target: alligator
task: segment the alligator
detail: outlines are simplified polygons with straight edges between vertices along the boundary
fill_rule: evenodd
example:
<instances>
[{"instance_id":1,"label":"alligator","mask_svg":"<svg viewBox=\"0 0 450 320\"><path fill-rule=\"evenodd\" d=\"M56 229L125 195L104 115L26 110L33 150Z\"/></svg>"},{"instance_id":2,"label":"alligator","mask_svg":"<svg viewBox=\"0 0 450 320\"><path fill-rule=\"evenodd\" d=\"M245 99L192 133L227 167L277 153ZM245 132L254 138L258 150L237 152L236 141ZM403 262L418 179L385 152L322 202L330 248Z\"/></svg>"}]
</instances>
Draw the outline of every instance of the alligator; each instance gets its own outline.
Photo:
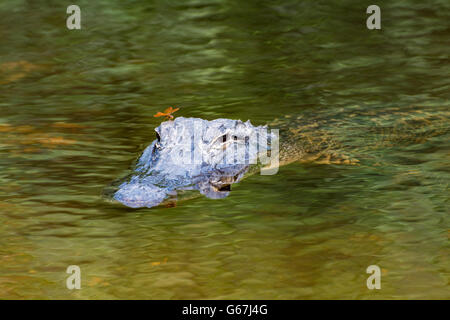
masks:
<instances>
[{"instance_id":1,"label":"alligator","mask_svg":"<svg viewBox=\"0 0 450 320\"><path fill-rule=\"evenodd\" d=\"M373 108L354 106L352 107L323 110L306 110L296 115L288 115L281 119L277 119L265 126L255 126L248 121L225 119L205 120L198 118L190 118L178 117L173 120L163 122L155 129L156 139L145 149L126 175L109 186L106 190L106 195L111 199L131 208L152 207L161 205L172 206L179 200L202 194L209 198L218 199L229 196L231 185L260 170L274 169L274 163L270 161L276 157L276 166L282 166L294 162L309 162L321 164L366 165L379 165L380 160L375 157L373 151L379 148L386 148L426 142L433 137L448 134L449 130L448 124L449 116L448 108L418 106ZM270 128L279 129L279 135L274 132L268 133Z\"/></svg>"}]
</instances>

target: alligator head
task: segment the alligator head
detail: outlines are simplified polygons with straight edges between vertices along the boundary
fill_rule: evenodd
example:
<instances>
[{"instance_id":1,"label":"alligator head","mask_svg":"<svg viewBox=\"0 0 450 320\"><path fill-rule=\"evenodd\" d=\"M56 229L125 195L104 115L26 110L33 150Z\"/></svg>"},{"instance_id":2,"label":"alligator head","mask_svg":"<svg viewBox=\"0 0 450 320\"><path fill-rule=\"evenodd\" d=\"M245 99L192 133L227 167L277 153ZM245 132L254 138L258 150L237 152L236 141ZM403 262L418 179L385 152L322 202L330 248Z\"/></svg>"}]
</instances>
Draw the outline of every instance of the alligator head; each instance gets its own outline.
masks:
<instances>
[{"instance_id":1,"label":"alligator head","mask_svg":"<svg viewBox=\"0 0 450 320\"><path fill-rule=\"evenodd\" d=\"M270 139L265 126L253 126L250 121L244 122L239 120L219 119L209 121L197 118L189 118L179 117L172 121L166 121L156 128L156 139L147 147L139 158L133 171L126 179L121 181L113 194L114 199L129 207L152 207L160 204L168 198L176 197L178 192L186 190L196 190L210 198L223 198L229 194L231 184L238 182L248 170L251 164L256 164L259 155L266 153L269 148Z\"/></svg>"}]
</instances>

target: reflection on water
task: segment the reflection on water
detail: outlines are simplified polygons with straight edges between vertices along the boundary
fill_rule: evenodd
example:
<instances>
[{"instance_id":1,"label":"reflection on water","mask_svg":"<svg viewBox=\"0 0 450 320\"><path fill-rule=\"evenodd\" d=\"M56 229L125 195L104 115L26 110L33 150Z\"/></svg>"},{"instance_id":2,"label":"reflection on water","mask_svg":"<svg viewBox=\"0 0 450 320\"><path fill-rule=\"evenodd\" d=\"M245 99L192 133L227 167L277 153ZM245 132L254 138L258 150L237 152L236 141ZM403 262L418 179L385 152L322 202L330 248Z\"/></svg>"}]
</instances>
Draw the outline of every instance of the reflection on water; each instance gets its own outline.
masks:
<instances>
[{"instance_id":1,"label":"reflection on water","mask_svg":"<svg viewBox=\"0 0 450 320\"><path fill-rule=\"evenodd\" d=\"M257 126L288 115L323 114L331 119L337 110L398 108L408 113L411 105L448 117L450 83L448 1L417 2L401 1L382 5L382 31L370 31L365 28L365 10L370 3L349 1L265 1L252 4L230 1L95 1L77 1L82 11L82 31L69 31L64 27L65 5L59 1L32 1L4 0L0 6L0 298L289 298L449 298L448 137L445 129L416 143L396 143L371 149L369 141L377 132L343 141L346 148L365 159L377 159L355 166L289 164L273 176L254 175L236 185L229 198L218 200L199 198L180 203L176 207L134 210L105 202L101 197L102 189L127 169L139 152L154 139L153 130L160 121L151 115L171 105L181 106L180 114L186 117L251 119ZM82 271L82 291L70 291L65 288L66 267L79 264ZM374 292L365 287L367 265L378 264L382 270L382 290ZM339 137L352 128L372 126L355 117L329 128Z\"/></svg>"}]
</instances>

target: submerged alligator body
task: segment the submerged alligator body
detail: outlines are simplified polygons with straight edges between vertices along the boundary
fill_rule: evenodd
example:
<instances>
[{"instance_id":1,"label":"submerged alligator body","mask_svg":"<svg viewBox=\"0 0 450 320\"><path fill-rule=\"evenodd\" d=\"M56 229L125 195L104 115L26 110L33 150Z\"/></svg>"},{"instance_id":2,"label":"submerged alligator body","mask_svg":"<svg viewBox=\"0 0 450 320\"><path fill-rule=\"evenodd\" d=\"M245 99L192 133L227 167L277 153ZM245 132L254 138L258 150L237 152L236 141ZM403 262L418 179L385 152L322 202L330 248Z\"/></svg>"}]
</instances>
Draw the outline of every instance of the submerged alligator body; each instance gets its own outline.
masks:
<instances>
[{"instance_id":1,"label":"submerged alligator body","mask_svg":"<svg viewBox=\"0 0 450 320\"><path fill-rule=\"evenodd\" d=\"M359 164L362 156L364 164L370 164L370 152L382 147L401 146L425 142L428 138L449 133L449 113L446 108L415 107L411 106L406 108L383 108L367 110L358 107L322 112L304 112L300 115L278 119L268 125L272 128L279 129L279 134L269 133L267 126L254 126L248 121L225 119L208 120L179 117L172 121L166 121L155 129L157 138L144 151L128 175L109 187L107 193L109 197L131 208L150 207L172 203L186 196L200 193L210 198L222 198L228 196L232 184L238 182L246 175L256 172L263 165L273 167L274 162L269 161L276 157L276 165L283 165L296 161L324 164ZM268 153L272 156L267 160Z\"/></svg>"}]
</instances>

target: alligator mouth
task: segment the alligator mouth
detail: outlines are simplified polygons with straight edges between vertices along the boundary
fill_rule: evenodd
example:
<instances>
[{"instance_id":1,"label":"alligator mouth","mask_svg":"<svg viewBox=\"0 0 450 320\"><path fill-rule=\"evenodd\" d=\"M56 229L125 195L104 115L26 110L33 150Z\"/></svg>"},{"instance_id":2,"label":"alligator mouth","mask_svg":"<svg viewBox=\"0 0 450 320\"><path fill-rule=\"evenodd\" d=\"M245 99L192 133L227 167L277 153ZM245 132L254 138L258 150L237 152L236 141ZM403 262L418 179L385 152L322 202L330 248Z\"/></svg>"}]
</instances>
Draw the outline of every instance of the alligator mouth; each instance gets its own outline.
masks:
<instances>
[{"instance_id":1,"label":"alligator mouth","mask_svg":"<svg viewBox=\"0 0 450 320\"><path fill-rule=\"evenodd\" d=\"M231 191L231 185L229 184L225 185L223 185L217 188L216 186L216 190L219 192L227 192Z\"/></svg>"},{"instance_id":2,"label":"alligator mouth","mask_svg":"<svg viewBox=\"0 0 450 320\"><path fill-rule=\"evenodd\" d=\"M249 121L245 123L239 120L219 119L209 121L196 118L180 118L162 123L160 127L156 128L156 139L147 147L139 158L133 171L127 177L116 183L111 197L127 206L135 208L146 207L154 207L165 203L167 199L181 199L186 192L190 194L190 190L196 190L208 198L218 199L227 197L231 190L231 185L240 181L250 168L251 159L257 158L257 148L252 148L251 151L232 154L232 159L225 150L229 147L238 150L238 146L248 146L250 135L256 136L260 129L265 131L265 127L253 127ZM203 131L191 132L191 130L204 125Z\"/></svg>"}]
</instances>

